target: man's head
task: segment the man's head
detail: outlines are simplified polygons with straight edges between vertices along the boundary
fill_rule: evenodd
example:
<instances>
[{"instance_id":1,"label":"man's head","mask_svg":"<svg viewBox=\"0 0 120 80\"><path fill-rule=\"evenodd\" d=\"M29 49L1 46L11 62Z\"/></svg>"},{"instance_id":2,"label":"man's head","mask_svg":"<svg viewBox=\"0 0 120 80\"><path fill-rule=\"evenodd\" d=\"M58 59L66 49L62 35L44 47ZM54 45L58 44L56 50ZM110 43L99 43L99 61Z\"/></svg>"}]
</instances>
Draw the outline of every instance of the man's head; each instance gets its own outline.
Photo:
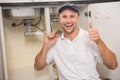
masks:
<instances>
[{"instance_id":1,"label":"man's head","mask_svg":"<svg viewBox=\"0 0 120 80\"><path fill-rule=\"evenodd\" d=\"M61 25L64 32L68 34L70 34L76 32L77 26L78 23L80 18L78 9L75 4L70 4L69 3L62 5L59 9L59 21Z\"/></svg>"},{"instance_id":2,"label":"man's head","mask_svg":"<svg viewBox=\"0 0 120 80\"><path fill-rule=\"evenodd\" d=\"M77 6L75 4L71 3L67 3L65 4L64 4L60 7L58 11L58 15L60 15L60 13L66 9L69 9L74 11L78 13L79 16L79 10Z\"/></svg>"}]
</instances>

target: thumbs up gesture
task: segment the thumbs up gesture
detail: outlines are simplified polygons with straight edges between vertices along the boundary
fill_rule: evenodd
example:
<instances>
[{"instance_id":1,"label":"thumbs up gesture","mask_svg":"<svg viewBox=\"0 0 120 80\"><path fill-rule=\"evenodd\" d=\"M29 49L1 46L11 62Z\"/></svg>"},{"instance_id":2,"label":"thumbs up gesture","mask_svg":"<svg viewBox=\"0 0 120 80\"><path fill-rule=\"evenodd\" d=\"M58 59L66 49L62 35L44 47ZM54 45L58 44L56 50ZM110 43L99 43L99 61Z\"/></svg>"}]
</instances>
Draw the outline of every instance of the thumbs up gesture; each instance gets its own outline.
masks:
<instances>
[{"instance_id":1,"label":"thumbs up gesture","mask_svg":"<svg viewBox=\"0 0 120 80\"><path fill-rule=\"evenodd\" d=\"M98 33L97 29L93 28L93 27L92 23L89 23L89 25L88 30L90 39L94 41L97 45L100 39L99 33Z\"/></svg>"}]
</instances>

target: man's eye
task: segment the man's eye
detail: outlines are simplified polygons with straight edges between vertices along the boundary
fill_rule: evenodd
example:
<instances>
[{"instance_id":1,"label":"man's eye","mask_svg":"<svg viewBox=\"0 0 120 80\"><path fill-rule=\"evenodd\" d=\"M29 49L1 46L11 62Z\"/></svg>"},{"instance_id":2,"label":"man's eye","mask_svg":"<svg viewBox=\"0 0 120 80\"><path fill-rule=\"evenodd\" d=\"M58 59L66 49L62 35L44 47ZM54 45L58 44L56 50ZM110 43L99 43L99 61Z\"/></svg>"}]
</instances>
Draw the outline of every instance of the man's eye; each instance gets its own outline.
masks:
<instances>
[{"instance_id":1,"label":"man's eye","mask_svg":"<svg viewBox=\"0 0 120 80\"><path fill-rule=\"evenodd\" d=\"M76 16L72 15L69 17L73 18Z\"/></svg>"},{"instance_id":2,"label":"man's eye","mask_svg":"<svg viewBox=\"0 0 120 80\"><path fill-rule=\"evenodd\" d=\"M66 18L68 16L62 16L62 18Z\"/></svg>"}]
</instances>

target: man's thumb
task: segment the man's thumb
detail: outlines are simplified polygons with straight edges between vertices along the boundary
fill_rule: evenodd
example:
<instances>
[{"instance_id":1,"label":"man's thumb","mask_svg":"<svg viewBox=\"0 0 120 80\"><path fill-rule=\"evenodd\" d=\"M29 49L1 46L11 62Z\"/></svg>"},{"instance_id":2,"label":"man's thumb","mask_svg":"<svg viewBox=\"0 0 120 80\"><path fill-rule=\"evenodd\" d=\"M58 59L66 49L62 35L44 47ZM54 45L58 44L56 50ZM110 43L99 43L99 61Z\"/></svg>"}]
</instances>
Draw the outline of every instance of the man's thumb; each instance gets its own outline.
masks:
<instances>
[{"instance_id":1,"label":"man's thumb","mask_svg":"<svg viewBox=\"0 0 120 80\"><path fill-rule=\"evenodd\" d=\"M88 27L89 29L93 29L93 27L92 22L90 22Z\"/></svg>"}]
</instances>

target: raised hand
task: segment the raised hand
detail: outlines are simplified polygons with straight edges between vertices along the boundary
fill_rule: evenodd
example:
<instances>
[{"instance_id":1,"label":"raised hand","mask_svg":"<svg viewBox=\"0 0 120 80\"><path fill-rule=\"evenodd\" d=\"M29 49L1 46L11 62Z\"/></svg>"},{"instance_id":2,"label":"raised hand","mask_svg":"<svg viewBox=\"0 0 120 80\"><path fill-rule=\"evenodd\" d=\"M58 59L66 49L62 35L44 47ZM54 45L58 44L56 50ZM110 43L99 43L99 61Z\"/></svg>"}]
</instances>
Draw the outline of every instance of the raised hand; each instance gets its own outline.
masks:
<instances>
[{"instance_id":1,"label":"raised hand","mask_svg":"<svg viewBox=\"0 0 120 80\"><path fill-rule=\"evenodd\" d=\"M57 40L58 36L59 35L54 32L50 33L45 35L44 46L49 48L50 46L54 44Z\"/></svg>"},{"instance_id":2,"label":"raised hand","mask_svg":"<svg viewBox=\"0 0 120 80\"><path fill-rule=\"evenodd\" d=\"M94 41L96 43L98 43L100 39L99 33L98 33L97 29L93 28L92 22L90 23L89 24L88 30L90 39Z\"/></svg>"}]
</instances>

